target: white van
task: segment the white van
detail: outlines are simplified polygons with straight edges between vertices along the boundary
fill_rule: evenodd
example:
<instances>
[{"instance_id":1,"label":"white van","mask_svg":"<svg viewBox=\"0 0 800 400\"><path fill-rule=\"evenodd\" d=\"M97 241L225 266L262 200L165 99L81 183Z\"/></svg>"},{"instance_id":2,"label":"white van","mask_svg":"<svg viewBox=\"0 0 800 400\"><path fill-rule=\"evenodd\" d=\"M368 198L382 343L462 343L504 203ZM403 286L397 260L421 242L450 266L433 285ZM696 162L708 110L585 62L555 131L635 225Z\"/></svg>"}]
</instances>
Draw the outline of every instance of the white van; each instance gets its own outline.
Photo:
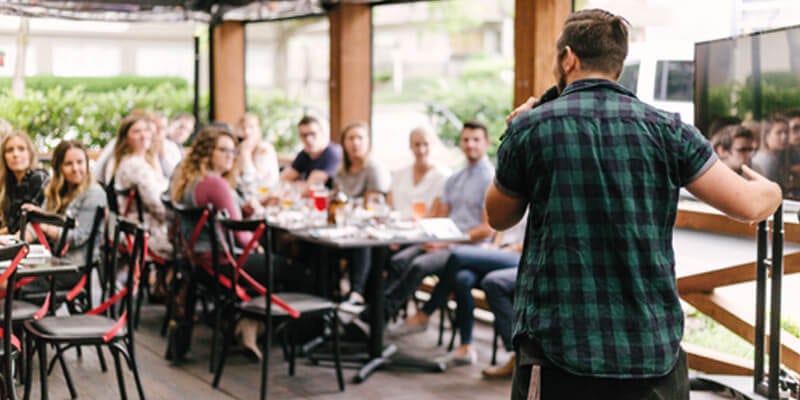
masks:
<instances>
[{"instance_id":1,"label":"white van","mask_svg":"<svg viewBox=\"0 0 800 400\"><path fill-rule=\"evenodd\" d=\"M694 44L686 42L642 42L630 44L629 53L619 80L619 83L635 93L640 100L659 108L669 111L679 113L683 122L693 125L694 113L693 95L694 75Z\"/></svg>"}]
</instances>

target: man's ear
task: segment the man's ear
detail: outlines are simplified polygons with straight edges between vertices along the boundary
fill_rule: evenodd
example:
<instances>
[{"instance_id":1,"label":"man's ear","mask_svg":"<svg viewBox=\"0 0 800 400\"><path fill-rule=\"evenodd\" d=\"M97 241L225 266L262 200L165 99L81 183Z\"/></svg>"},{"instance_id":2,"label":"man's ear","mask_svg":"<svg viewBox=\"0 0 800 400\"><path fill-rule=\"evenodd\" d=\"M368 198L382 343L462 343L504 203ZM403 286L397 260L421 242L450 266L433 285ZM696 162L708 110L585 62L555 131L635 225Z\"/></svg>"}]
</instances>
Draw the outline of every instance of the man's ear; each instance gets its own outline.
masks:
<instances>
[{"instance_id":1,"label":"man's ear","mask_svg":"<svg viewBox=\"0 0 800 400\"><path fill-rule=\"evenodd\" d=\"M725 149L722 145L718 145L714 147L715 154L716 153L720 159L725 159L730 155L730 151Z\"/></svg>"},{"instance_id":2,"label":"man's ear","mask_svg":"<svg viewBox=\"0 0 800 400\"><path fill-rule=\"evenodd\" d=\"M568 73L572 72L576 69L580 67L580 60L568 45L564 49L564 55L560 61L562 67L565 72Z\"/></svg>"}]
</instances>

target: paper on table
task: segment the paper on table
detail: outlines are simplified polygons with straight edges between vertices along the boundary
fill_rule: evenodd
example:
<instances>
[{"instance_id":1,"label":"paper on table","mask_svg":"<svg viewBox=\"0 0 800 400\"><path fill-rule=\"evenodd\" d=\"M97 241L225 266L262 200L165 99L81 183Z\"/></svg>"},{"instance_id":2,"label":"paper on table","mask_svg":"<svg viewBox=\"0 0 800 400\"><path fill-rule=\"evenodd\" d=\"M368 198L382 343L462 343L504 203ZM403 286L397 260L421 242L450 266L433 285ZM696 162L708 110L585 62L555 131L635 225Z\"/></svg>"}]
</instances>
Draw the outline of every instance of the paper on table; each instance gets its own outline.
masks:
<instances>
[{"instance_id":1,"label":"paper on table","mask_svg":"<svg viewBox=\"0 0 800 400\"><path fill-rule=\"evenodd\" d=\"M437 238L454 238L463 236L463 234L451 219L447 218L429 218L417 221L420 227L427 235Z\"/></svg>"}]
</instances>

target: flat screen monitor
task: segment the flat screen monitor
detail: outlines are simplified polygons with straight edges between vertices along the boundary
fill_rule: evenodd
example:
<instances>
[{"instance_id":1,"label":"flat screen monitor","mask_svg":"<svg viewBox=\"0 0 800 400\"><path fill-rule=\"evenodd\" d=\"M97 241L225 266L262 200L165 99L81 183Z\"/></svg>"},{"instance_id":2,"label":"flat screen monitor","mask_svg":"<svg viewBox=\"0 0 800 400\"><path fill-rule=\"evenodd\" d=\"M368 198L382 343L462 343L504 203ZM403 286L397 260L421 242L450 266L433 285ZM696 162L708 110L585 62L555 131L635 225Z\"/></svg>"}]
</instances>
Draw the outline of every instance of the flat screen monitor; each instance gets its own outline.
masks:
<instances>
[{"instance_id":1,"label":"flat screen monitor","mask_svg":"<svg viewBox=\"0 0 800 400\"><path fill-rule=\"evenodd\" d=\"M800 199L800 26L785 28L711 41L702 42L695 44L695 80L694 84L695 124L713 143L719 155L745 157L749 154L749 163L754 169L780 184L787 198ZM740 124L753 134L752 142L748 144L746 140L740 140L728 150L721 149L718 144L732 142L720 140L726 135L730 135Z\"/></svg>"}]
</instances>

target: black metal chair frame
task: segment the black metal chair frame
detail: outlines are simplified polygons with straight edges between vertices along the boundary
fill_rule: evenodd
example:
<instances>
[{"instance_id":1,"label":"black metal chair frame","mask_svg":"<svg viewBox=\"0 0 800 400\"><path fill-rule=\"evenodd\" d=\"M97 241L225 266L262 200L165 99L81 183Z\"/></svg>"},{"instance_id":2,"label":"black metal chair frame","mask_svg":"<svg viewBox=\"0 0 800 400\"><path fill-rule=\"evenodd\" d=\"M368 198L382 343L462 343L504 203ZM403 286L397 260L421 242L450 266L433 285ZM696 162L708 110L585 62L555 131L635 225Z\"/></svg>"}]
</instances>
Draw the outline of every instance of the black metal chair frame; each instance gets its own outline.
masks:
<instances>
[{"instance_id":1,"label":"black metal chair frame","mask_svg":"<svg viewBox=\"0 0 800 400\"><path fill-rule=\"evenodd\" d=\"M115 325L120 329L116 331L109 330L103 334L87 334L82 336L71 334L60 335L56 332L44 332L41 327L49 317L54 324L70 318L79 318L83 316L47 317L38 321L26 321L24 324L26 332L26 374L25 399L29 397L32 378L32 358L34 353L38 353L39 359L41 394L43 399L48 399L47 380L47 344L56 345L56 358L71 347L87 345L108 346L114 359L121 399L128 399L119 355L122 355L133 373L140 399L145 399L144 392L139 373L135 355L134 324L134 303L138 286L136 282L140 275L138 266L143 265L145 250L145 232L137 223L120 218L113 222L114 229L112 250L127 242L124 237L134 236L130 249L131 261L125 288L118 293L114 284L110 285L110 300L119 295L119 302L113 303L109 300L106 308L99 315L104 321L104 326ZM116 271L119 264L119 250L111 253L110 282L116 282ZM78 397L65 367L65 376L72 399ZM117 305L124 310L122 316L117 317ZM115 218L110 215L109 219Z\"/></svg>"},{"instance_id":2,"label":"black metal chair frame","mask_svg":"<svg viewBox=\"0 0 800 400\"><path fill-rule=\"evenodd\" d=\"M222 267L219 263L220 250L227 252L235 247L234 231L256 231L262 228L264 236L260 243L265 243L265 268L267 272L266 294L243 304L236 290L241 272L239 263L231 259L232 285L222 290L225 295L224 307L226 315L237 315L232 320L237 321L241 318L253 319L264 323L266 327L262 348L260 398L265 400L268 387L268 366L271 344L273 319L281 320L286 330L291 329L294 318L287 313L273 307L274 270L273 272L270 231L265 220L235 220L219 217L217 221L224 233L224 242L220 242L216 235L211 235L212 259L215 263L214 270L217 279ZM296 293L291 294L285 293L286 304L292 308L294 299L296 303L317 304L298 310L303 313L297 318L322 317L333 335L333 355L339 391L344 391L344 382L342 373L337 310L336 304L316 296ZM224 335L222 351L216 368L212 386L218 387L224 367L226 357L235 335L234 324L230 324ZM293 377L297 343L293 339L292 335L284 335L284 338L290 337L288 357L289 365L289 375Z\"/></svg>"},{"instance_id":3,"label":"black metal chair frame","mask_svg":"<svg viewBox=\"0 0 800 400\"><path fill-rule=\"evenodd\" d=\"M0 261L11 261L10 265L3 268L3 273L7 272L9 267L14 269L4 278L0 278L0 283L6 283L7 290L3 308L3 316L11 316L11 318L2 318L2 349L3 353L2 358L2 383L0 396L3 400L8 399L16 399L16 391L13 373L13 366L14 360L18 358L20 354L19 350L12 346L13 321L13 316L12 312L14 299L13 291L16 283L17 271L17 267L22 258L28 253L28 246L24 242L0 248Z\"/></svg>"}]
</instances>

